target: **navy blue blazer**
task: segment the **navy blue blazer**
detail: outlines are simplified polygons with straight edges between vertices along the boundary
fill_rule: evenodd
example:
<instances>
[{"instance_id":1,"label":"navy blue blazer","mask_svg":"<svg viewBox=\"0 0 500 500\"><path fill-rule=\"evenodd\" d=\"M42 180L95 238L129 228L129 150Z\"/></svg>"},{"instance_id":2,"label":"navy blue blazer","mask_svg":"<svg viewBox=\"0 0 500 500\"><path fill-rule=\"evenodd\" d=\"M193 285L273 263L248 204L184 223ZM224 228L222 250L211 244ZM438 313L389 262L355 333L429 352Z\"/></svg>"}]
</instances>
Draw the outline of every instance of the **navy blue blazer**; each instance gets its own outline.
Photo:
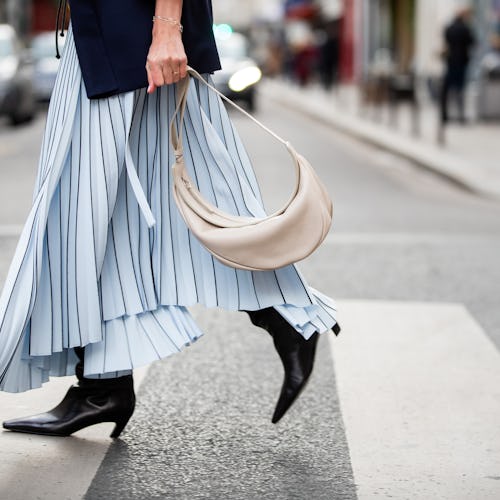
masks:
<instances>
[{"instance_id":1,"label":"navy blue blazer","mask_svg":"<svg viewBox=\"0 0 500 500\"><path fill-rule=\"evenodd\" d=\"M152 20L155 4L155 0L70 0L72 28L77 52L88 97L93 98L104 97L145 87L148 85L145 67L148 52L152 39ZM184 29L182 37L189 65L201 73L209 73L221 68L212 28L213 22L211 0L183 0L182 22Z\"/></svg>"}]
</instances>

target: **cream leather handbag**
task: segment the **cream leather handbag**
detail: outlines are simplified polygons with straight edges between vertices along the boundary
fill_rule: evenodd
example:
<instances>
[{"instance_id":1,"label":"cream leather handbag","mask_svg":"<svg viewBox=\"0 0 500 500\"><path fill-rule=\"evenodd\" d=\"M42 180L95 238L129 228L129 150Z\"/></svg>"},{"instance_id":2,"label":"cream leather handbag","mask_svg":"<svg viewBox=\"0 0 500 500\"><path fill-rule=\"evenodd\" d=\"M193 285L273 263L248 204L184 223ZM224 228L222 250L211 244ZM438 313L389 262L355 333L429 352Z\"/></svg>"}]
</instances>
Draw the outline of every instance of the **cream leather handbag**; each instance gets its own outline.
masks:
<instances>
[{"instance_id":1,"label":"cream leather handbag","mask_svg":"<svg viewBox=\"0 0 500 500\"><path fill-rule=\"evenodd\" d=\"M329 232L332 219L332 202L326 190L308 161L294 150L291 144L282 139L210 85L194 70L189 67L187 77L177 84L178 88L177 108L170 124L170 136L176 159L172 167L174 184L174 197L183 219L192 232L211 254L226 265L236 268L250 270L272 270L298 261L310 255L321 243ZM188 91L190 77L197 78L222 98L251 119L283 144L291 155L296 172L296 188L285 205L274 213L264 218L245 217L226 213L205 200L188 174L184 161L181 132Z\"/></svg>"}]
</instances>

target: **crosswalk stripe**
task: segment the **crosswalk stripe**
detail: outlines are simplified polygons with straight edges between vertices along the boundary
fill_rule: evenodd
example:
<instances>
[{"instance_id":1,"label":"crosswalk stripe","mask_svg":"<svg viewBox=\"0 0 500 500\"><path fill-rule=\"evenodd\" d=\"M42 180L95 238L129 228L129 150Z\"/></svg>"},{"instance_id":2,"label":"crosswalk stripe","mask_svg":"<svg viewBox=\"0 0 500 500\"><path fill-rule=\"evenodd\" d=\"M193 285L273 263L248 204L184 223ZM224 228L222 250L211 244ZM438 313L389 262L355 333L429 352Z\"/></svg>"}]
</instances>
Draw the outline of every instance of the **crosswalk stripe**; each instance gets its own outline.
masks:
<instances>
[{"instance_id":1,"label":"crosswalk stripe","mask_svg":"<svg viewBox=\"0 0 500 500\"><path fill-rule=\"evenodd\" d=\"M376 498L425 499L431 498L484 500L500 498L500 356L495 347L463 305L453 304L354 301L340 303L342 334L331 342L337 377L338 390L359 500Z\"/></svg>"},{"instance_id":2,"label":"crosswalk stripe","mask_svg":"<svg viewBox=\"0 0 500 500\"><path fill-rule=\"evenodd\" d=\"M479 242L484 243L500 245L500 236L488 233L466 234L455 233L451 234L443 233L404 233L399 232L383 233L357 232L355 233L343 232L333 232L326 237L323 243L331 245L399 245L422 244L451 244L474 245Z\"/></svg>"},{"instance_id":3,"label":"crosswalk stripe","mask_svg":"<svg viewBox=\"0 0 500 500\"><path fill-rule=\"evenodd\" d=\"M11 224L13 225L0 225L0 238L3 237L17 237L21 234L23 227L22 225L17 225Z\"/></svg>"}]
</instances>

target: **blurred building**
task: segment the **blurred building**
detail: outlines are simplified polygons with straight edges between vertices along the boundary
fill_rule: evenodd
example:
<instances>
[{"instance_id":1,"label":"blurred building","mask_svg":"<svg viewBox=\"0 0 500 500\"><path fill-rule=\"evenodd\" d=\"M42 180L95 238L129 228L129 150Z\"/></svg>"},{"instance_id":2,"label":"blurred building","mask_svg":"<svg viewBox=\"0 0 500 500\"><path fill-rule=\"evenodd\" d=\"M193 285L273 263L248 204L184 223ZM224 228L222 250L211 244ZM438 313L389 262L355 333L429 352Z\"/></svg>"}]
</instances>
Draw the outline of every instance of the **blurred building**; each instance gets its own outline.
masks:
<instances>
[{"instance_id":1,"label":"blurred building","mask_svg":"<svg viewBox=\"0 0 500 500\"><path fill-rule=\"evenodd\" d=\"M57 0L0 0L0 22L12 25L16 30L21 38L27 39L32 33L54 30L58 4Z\"/></svg>"},{"instance_id":2,"label":"blurred building","mask_svg":"<svg viewBox=\"0 0 500 500\"><path fill-rule=\"evenodd\" d=\"M54 30L57 11L57 0L31 0L31 32L37 32Z\"/></svg>"},{"instance_id":3,"label":"blurred building","mask_svg":"<svg viewBox=\"0 0 500 500\"><path fill-rule=\"evenodd\" d=\"M362 0L361 5L361 14L362 32L364 41L363 45L362 58L359 62L363 65L363 73L375 66L380 67L380 71L386 68L403 72L408 71L413 61L415 43L415 13L417 0Z\"/></svg>"},{"instance_id":4,"label":"blurred building","mask_svg":"<svg viewBox=\"0 0 500 500\"><path fill-rule=\"evenodd\" d=\"M28 34L30 30L31 8L31 0L0 0L0 23L6 23L12 25L21 36Z\"/></svg>"},{"instance_id":5,"label":"blurred building","mask_svg":"<svg viewBox=\"0 0 500 500\"><path fill-rule=\"evenodd\" d=\"M500 0L324 0L307 2L340 19L340 80L346 82L361 82L371 74L413 74L419 82L442 74L443 54L444 45L443 32L445 27L455 15L458 9L468 5L473 8L474 25L477 41L472 74L483 54L495 47L500 51ZM287 0L283 4L306 3L305 0Z\"/></svg>"},{"instance_id":6,"label":"blurred building","mask_svg":"<svg viewBox=\"0 0 500 500\"><path fill-rule=\"evenodd\" d=\"M282 12L283 0L213 0L214 21L218 24L222 23L226 23L234 27L236 30L245 32L249 30L253 24L263 21L275 22L282 20Z\"/></svg>"}]
</instances>

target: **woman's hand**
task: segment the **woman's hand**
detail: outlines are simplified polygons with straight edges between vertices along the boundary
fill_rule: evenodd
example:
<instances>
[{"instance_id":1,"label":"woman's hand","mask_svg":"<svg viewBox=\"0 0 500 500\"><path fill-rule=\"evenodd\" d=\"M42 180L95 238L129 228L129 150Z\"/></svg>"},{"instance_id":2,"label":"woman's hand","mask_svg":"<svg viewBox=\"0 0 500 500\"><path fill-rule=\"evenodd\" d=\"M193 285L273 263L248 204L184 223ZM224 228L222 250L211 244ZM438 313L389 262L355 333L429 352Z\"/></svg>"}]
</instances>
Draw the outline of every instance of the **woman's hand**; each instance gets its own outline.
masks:
<instances>
[{"instance_id":1,"label":"woman's hand","mask_svg":"<svg viewBox=\"0 0 500 500\"><path fill-rule=\"evenodd\" d=\"M147 90L148 94L154 92L156 88L166 84L171 84L176 82L185 77L187 72L187 59L182 41L181 34L179 27L174 24L163 22L159 20L154 23L153 32L153 39L148 53L146 67L149 85Z\"/></svg>"}]
</instances>

